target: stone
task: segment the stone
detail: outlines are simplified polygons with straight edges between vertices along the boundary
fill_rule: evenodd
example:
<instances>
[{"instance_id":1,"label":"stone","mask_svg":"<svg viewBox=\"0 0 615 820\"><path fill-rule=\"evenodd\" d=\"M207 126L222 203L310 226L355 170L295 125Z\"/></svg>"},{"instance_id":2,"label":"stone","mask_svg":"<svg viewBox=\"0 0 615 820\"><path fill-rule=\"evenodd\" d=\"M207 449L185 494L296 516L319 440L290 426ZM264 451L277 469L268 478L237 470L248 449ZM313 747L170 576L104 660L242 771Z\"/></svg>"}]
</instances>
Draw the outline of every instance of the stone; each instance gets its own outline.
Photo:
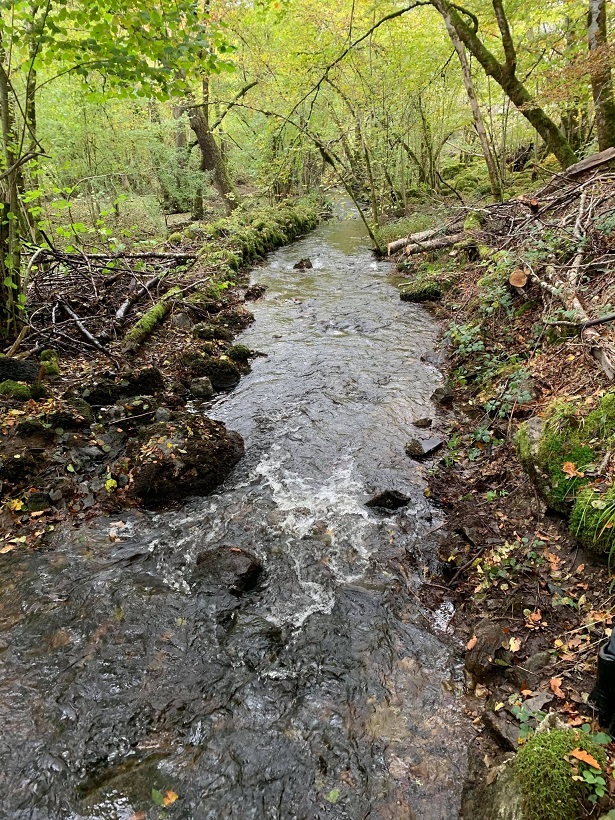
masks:
<instances>
[{"instance_id":1,"label":"stone","mask_svg":"<svg viewBox=\"0 0 615 820\"><path fill-rule=\"evenodd\" d=\"M227 430L224 424L204 417L190 415L165 423L159 422L144 428L129 446L129 454L133 461L131 490L147 507L158 507L170 501L209 493L224 481L244 453L243 439L238 433Z\"/></svg>"},{"instance_id":2,"label":"stone","mask_svg":"<svg viewBox=\"0 0 615 820\"><path fill-rule=\"evenodd\" d=\"M128 397L143 395L151 396L157 391L164 388L164 378L161 371L156 366L148 366L130 374L124 375L120 383L121 391L121 395Z\"/></svg>"},{"instance_id":3,"label":"stone","mask_svg":"<svg viewBox=\"0 0 615 820\"><path fill-rule=\"evenodd\" d=\"M192 321L190 317L186 312L180 312L173 315L171 319L171 325L174 329L185 330L192 328Z\"/></svg>"},{"instance_id":4,"label":"stone","mask_svg":"<svg viewBox=\"0 0 615 820\"><path fill-rule=\"evenodd\" d=\"M453 403L454 393L452 389L448 384L445 384L435 389L431 396L431 400L436 403L447 406Z\"/></svg>"},{"instance_id":5,"label":"stone","mask_svg":"<svg viewBox=\"0 0 615 820\"><path fill-rule=\"evenodd\" d=\"M256 284L249 287L246 291L243 298L247 301L255 301L263 297L267 289L265 285Z\"/></svg>"},{"instance_id":6,"label":"stone","mask_svg":"<svg viewBox=\"0 0 615 820\"><path fill-rule=\"evenodd\" d=\"M405 447L406 454L411 458L417 460L424 460L434 455L443 445L443 440L437 437L428 439L413 439L408 442Z\"/></svg>"},{"instance_id":7,"label":"stone","mask_svg":"<svg viewBox=\"0 0 615 820\"><path fill-rule=\"evenodd\" d=\"M228 359L205 356L197 356L191 359L189 367L190 374L195 378L205 376L209 378L213 387L217 391L222 391L231 389L237 385L241 377L241 373L237 366Z\"/></svg>"},{"instance_id":8,"label":"stone","mask_svg":"<svg viewBox=\"0 0 615 820\"><path fill-rule=\"evenodd\" d=\"M432 419L428 417L424 417L413 420L412 424L416 427L422 429L426 429L431 427L433 423Z\"/></svg>"},{"instance_id":9,"label":"stone","mask_svg":"<svg viewBox=\"0 0 615 820\"><path fill-rule=\"evenodd\" d=\"M234 333L230 329L211 322L202 322L197 324L193 327L192 332L194 337L203 340L209 340L209 341L218 339L226 341L232 341Z\"/></svg>"},{"instance_id":10,"label":"stone","mask_svg":"<svg viewBox=\"0 0 615 820\"><path fill-rule=\"evenodd\" d=\"M395 510L407 505L410 500L409 497L395 490L386 490L375 495L365 503L365 506L372 508L380 508L390 510Z\"/></svg>"},{"instance_id":11,"label":"stone","mask_svg":"<svg viewBox=\"0 0 615 820\"><path fill-rule=\"evenodd\" d=\"M554 658L552 654L547 651L539 651L532 655L521 664L528 671L532 673L537 673L543 670L549 666L554 662Z\"/></svg>"},{"instance_id":12,"label":"stone","mask_svg":"<svg viewBox=\"0 0 615 820\"><path fill-rule=\"evenodd\" d=\"M301 258L293 267L293 269L298 270L304 270L313 268L313 264L309 258Z\"/></svg>"},{"instance_id":13,"label":"stone","mask_svg":"<svg viewBox=\"0 0 615 820\"><path fill-rule=\"evenodd\" d=\"M235 595L239 596L254 589L261 578L263 571L263 567L260 561L252 554L240 548L228 546L223 546L213 550L200 553L197 557L192 580L225 588Z\"/></svg>"},{"instance_id":14,"label":"stone","mask_svg":"<svg viewBox=\"0 0 615 820\"><path fill-rule=\"evenodd\" d=\"M503 647L505 636L499 624L485 617L475 627L469 643L470 648L467 650L464 663L464 670L469 691L474 691L476 683L484 680L495 665L496 653Z\"/></svg>"},{"instance_id":15,"label":"stone","mask_svg":"<svg viewBox=\"0 0 615 820\"><path fill-rule=\"evenodd\" d=\"M193 397L198 399L205 400L212 398L214 394L214 390L210 379L206 375L192 380L190 384L190 391Z\"/></svg>"},{"instance_id":16,"label":"stone","mask_svg":"<svg viewBox=\"0 0 615 820\"><path fill-rule=\"evenodd\" d=\"M0 382L7 381L12 381L25 382L30 384L38 381L40 366L38 363L31 361L26 361L4 356L0 356Z\"/></svg>"},{"instance_id":17,"label":"stone","mask_svg":"<svg viewBox=\"0 0 615 820\"><path fill-rule=\"evenodd\" d=\"M518 741L520 734L519 724L510 722L503 711L487 711L482 715L481 719L486 728L488 729L498 744L506 751L516 751L518 748Z\"/></svg>"},{"instance_id":18,"label":"stone","mask_svg":"<svg viewBox=\"0 0 615 820\"><path fill-rule=\"evenodd\" d=\"M170 421L172 417L172 412L168 408L164 407L158 407L154 415L155 421L164 422Z\"/></svg>"},{"instance_id":19,"label":"stone","mask_svg":"<svg viewBox=\"0 0 615 820\"><path fill-rule=\"evenodd\" d=\"M51 507L51 500L49 494L44 492L37 492L39 491L30 493L26 497L26 501L29 512L41 512L47 510Z\"/></svg>"}]
</instances>

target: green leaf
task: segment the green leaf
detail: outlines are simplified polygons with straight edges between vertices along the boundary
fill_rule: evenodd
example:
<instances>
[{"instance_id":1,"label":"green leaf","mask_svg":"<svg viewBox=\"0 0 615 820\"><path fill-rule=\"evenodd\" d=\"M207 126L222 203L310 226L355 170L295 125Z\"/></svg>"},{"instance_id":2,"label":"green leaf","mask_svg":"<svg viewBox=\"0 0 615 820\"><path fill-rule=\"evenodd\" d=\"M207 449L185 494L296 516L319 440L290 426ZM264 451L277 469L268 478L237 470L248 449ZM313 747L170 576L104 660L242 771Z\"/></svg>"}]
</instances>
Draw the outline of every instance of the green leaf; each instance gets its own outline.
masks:
<instances>
[{"instance_id":1,"label":"green leaf","mask_svg":"<svg viewBox=\"0 0 615 820\"><path fill-rule=\"evenodd\" d=\"M151 794L152 799L155 805L164 806L164 795L158 790L153 788Z\"/></svg>"}]
</instances>

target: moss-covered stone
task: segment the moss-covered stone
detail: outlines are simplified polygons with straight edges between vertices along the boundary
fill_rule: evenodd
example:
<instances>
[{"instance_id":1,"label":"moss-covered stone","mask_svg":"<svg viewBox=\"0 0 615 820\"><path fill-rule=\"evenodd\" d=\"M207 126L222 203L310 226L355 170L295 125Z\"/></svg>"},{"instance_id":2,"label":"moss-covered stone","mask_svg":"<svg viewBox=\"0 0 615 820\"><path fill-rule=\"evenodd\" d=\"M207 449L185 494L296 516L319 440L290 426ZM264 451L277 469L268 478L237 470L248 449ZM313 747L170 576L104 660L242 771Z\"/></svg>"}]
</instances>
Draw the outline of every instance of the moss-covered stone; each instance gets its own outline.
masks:
<instances>
[{"instance_id":1,"label":"moss-covered stone","mask_svg":"<svg viewBox=\"0 0 615 820\"><path fill-rule=\"evenodd\" d=\"M212 322L202 322L195 325L192 330L192 334L196 338L209 341L219 339L230 341L233 337L233 333L229 329Z\"/></svg>"},{"instance_id":2,"label":"moss-covered stone","mask_svg":"<svg viewBox=\"0 0 615 820\"><path fill-rule=\"evenodd\" d=\"M0 382L0 396L5 397L12 398L18 401L24 402L29 400L32 396L30 388L24 384L10 379Z\"/></svg>"},{"instance_id":3,"label":"moss-covered stone","mask_svg":"<svg viewBox=\"0 0 615 820\"><path fill-rule=\"evenodd\" d=\"M56 351L52 349L41 351L40 359L42 366L43 364L45 376L50 377L58 376L60 372L58 361L58 356Z\"/></svg>"},{"instance_id":4,"label":"moss-covered stone","mask_svg":"<svg viewBox=\"0 0 615 820\"><path fill-rule=\"evenodd\" d=\"M525 816L530 820L577 820L582 814L581 805L588 796L587 786L582 781L574 780L575 769L581 771L590 767L568 756L576 748L587 751L604 769L607 759L602 747L593 741L587 733L573 729L554 729L547 732L538 732L519 750L514 766L516 776L520 782Z\"/></svg>"},{"instance_id":5,"label":"moss-covered stone","mask_svg":"<svg viewBox=\"0 0 615 820\"><path fill-rule=\"evenodd\" d=\"M521 463L532 478L536 479L537 487L550 507L564 513L569 513L581 489L591 481L591 472L599 465L607 451L612 450L615 445L615 391L611 391L603 396L591 412L585 412L583 406L559 400L550 405L542 422L531 421L522 425L517 436L517 446Z\"/></svg>"},{"instance_id":6,"label":"moss-covered stone","mask_svg":"<svg viewBox=\"0 0 615 820\"><path fill-rule=\"evenodd\" d=\"M606 490L601 492L591 487L587 487L579 492L570 515L570 531L586 549L590 553L597 557L607 554L611 557L615 548L615 485L610 485Z\"/></svg>"},{"instance_id":7,"label":"moss-covered stone","mask_svg":"<svg viewBox=\"0 0 615 820\"><path fill-rule=\"evenodd\" d=\"M243 363L248 362L252 355L252 351L246 346L239 343L228 348L225 352L226 356L233 361Z\"/></svg>"},{"instance_id":8,"label":"moss-covered stone","mask_svg":"<svg viewBox=\"0 0 615 820\"><path fill-rule=\"evenodd\" d=\"M403 301L415 302L434 301L441 299L442 295L442 288L435 282L431 281L421 282L419 281L405 286L400 292L400 299Z\"/></svg>"},{"instance_id":9,"label":"moss-covered stone","mask_svg":"<svg viewBox=\"0 0 615 820\"><path fill-rule=\"evenodd\" d=\"M484 215L477 211L470 211L466 217L464 223L464 231L469 232L479 229L482 225L484 220Z\"/></svg>"}]
</instances>

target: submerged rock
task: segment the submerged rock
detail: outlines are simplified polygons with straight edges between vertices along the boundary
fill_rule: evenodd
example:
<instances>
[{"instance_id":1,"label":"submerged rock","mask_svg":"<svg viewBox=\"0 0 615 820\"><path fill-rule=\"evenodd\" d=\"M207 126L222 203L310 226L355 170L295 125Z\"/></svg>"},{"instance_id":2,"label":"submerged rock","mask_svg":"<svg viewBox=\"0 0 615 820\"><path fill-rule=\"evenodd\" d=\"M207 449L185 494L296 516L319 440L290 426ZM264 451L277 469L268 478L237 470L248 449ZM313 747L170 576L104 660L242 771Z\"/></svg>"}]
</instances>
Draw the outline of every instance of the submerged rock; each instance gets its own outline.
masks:
<instances>
[{"instance_id":1,"label":"submerged rock","mask_svg":"<svg viewBox=\"0 0 615 820\"><path fill-rule=\"evenodd\" d=\"M223 546L213 550L200 553L197 557L193 580L222 587L226 589L235 595L241 595L254 589L258 583L263 572L263 567L259 560L252 554L240 548L228 546Z\"/></svg>"},{"instance_id":2,"label":"submerged rock","mask_svg":"<svg viewBox=\"0 0 615 820\"><path fill-rule=\"evenodd\" d=\"M407 505L411 498L395 490L386 490L375 495L370 500L366 502L365 506L372 508L380 508L390 510L395 510Z\"/></svg>"},{"instance_id":3,"label":"submerged rock","mask_svg":"<svg viewBox=\"0 0 615 820\"><path fill-rule=\"evenodd\" d=\"M227 431L223 424L207 418L191 417L176 421L156 424L144 429L133 456L134 466L131 472L133 493L147 505L158 506L173 500L209 493L225 479L244 453L243 440L237 432Z\"/></svg>"},{"instance_id":4,"label":"submerged rock","mask_svg":"<svg viewBox=\"0 0 615 820\"><path fill-rule=\"evenodd\" d=\"M406 454L411 458L420 461L428 458L435 454L442 446L444 442L439 438L436 437L428 439L413 439L408 442L405 447Z\"/></svg>"},{"instance_id":5,"label":"submerged rock","mask_svg":"<svg viewBox=\"0 0 615 820\"><path fill-rule=\"evenodd\" d=\"M298 270L304 270L313 268L313 264L309 258L301 258L293 267L293 269Z\"/></svg>"}]
</instances>

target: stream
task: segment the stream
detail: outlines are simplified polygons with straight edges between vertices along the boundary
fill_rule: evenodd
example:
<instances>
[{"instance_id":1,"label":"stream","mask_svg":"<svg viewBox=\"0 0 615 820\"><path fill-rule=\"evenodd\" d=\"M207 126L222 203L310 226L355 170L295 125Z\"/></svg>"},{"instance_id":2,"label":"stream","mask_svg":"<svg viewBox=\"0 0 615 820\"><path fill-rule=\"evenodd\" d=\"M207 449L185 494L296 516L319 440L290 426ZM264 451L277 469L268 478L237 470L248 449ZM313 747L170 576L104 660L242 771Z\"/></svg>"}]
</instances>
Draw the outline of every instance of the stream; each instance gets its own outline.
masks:
<instances>
[{"instance_id":1,"label":"stream","mask_svg":"<svg viewBox=\"0 0 615 820\"><path fill-rule=\"evenodd\" d=\"M411 419L435 412L428 399L441 380L436 368L421 360L436 346L435 322L421 307L400 302L388 263L375 261L360 221L334 219L299 241L270 255L252 279L269 287L264 298L252 306L257 320L237 341L264 353L232 393L218 396L207 412L244 436L247 453L223 487L210 496L189 501L181 509L159 513L133 512L77 530L64 530L53 551L4 555L0 564L0 817L18 820L288 820L347 819L452 820L457 817L469 730L460 716L460 667L445 630L453 610L429 611L415 595L423 577L435 568L433 529L440 523L424 494L423 469L404 454L405 441L418 434ZM257 584L240 595L196 572L199 556L221 547L241 548L255 555L265 568ZM411 498L396 512L367 508L364 502L382 490L397 490ZM312 270L292 269L302 256L313 260Z\"/></svg>"}]
</instances>

